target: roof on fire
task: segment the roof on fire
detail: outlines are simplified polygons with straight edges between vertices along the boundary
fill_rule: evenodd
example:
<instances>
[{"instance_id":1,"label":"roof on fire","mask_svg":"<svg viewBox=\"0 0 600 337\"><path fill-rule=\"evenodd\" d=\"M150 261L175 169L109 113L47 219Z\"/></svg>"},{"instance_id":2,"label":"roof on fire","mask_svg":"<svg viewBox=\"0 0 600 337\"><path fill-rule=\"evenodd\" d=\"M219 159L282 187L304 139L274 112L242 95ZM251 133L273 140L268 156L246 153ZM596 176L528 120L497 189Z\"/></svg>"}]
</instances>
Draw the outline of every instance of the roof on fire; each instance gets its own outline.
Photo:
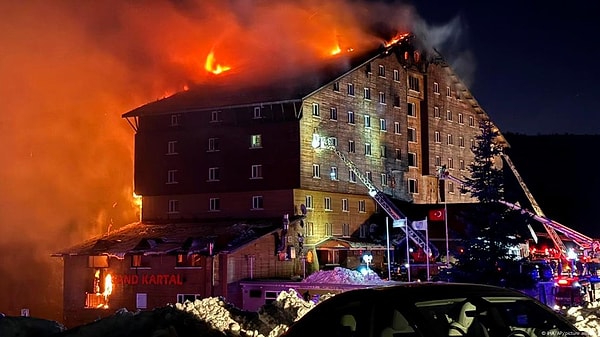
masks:
<instances>
[{"instance_id":1,"label":"roof on fire","mask_svg":"<svg viewBox=\"0 0 600 337\"><path fill-rule=\"evenodd\" d=\"M139 222L130 224L108 234L95 237L59 252L52 254L56 257L74 255L105 255L122 257L128 254L142 254L146 255L175 253L179 251L192 252L203 254L209 254L209 245L212 244L213 253L232 251L262 236L271 234L282 226L281 218L276 219L266 219L238 222L231 221L227 222L195 223L149 223Z\"/></svg>"}]
</instances>

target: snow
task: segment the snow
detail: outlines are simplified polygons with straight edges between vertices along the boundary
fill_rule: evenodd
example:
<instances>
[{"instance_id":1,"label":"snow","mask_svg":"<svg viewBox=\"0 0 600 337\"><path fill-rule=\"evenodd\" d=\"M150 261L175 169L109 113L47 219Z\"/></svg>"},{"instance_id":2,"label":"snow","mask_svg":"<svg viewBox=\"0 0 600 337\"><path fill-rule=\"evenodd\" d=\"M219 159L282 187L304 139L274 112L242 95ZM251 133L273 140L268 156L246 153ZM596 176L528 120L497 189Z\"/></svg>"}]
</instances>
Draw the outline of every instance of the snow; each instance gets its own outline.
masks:
<instances>
[{"instance_id":1,"label":"snow","mask_svg":"<svg viewBox=\"0 0 600 337\"><path fill-rule=\"evenodd\" d=\"M192 302L179 303L148 311L131 312L121 308L113 315L88 324L66 330L60 323L29 317L8 317L0 316L0 337L101 337L150 336L158 337L167 336L212 336L217 337L230 336L253 337L276 337L282 335L292 323L296 321L321 302L334 295L322 295L317 302L303 300L295 290L291 289L286 292L281 292L274 303L265 305L255 312L241 310L219 297L206 298ZM304 282L323 282L341 284L378 284L385 283L374 272L364 275L359 272L341 268L337 268L331 271L319 271L309 276ZM600 305L591 304L585 307L576 307L568 309L564 314L581 331L590 336L600 336Z\"/></svg>"}]
</instances>

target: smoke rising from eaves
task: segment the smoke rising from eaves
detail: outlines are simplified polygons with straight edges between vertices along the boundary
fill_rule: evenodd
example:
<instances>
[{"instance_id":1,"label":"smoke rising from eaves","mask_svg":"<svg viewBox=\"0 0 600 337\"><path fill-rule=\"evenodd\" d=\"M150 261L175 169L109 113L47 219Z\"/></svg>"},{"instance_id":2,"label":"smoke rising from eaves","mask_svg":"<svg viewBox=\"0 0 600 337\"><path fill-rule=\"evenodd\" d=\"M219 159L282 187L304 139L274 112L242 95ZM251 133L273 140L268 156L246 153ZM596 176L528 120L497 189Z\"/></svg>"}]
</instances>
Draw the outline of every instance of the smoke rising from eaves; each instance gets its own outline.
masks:
<instances>
[{"instance_id":1,"label":"smoke rising from eaves","mask_svg":"<svg viewBox=\"0 0 600 337\"><path fill-rule=\"evenodd\" d=\"M120 115L138 106L182 90L185 86L214 81L219 78L204 70L206 55L214 50L216 62L231 66L231 71L223 74L246 84L274 74L312 66L331 56L331 49L336 46L358 50L380 45L397 32L407 32L419 19L412 7L392 3L351 1L253 1L249 0L211 1L53 1L34 0L23 2L0 2L0 44L4 47L0 57L0 139L5 146L0 169L0 251L4 252L0 264L0 289L4 290L0 300L0 312L18 316L20 308L29 308L34 316L61 320L62 284L62 262L50 254L94 236L136 221L139 215L133 203L133 131ZM454 35L434 27L422 26L422 32L431 31L430 38L446 36L450 41Z\"/></svg>"}]
</instances>

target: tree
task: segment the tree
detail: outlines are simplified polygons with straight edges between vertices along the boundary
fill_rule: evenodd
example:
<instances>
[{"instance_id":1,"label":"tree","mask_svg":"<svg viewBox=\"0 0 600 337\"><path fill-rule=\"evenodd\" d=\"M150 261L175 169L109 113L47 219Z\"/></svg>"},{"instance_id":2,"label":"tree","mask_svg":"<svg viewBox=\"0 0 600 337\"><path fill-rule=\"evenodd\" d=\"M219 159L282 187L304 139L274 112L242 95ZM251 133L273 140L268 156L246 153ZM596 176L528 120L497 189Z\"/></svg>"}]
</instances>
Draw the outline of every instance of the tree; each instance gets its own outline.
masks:
<instances>
[{"instance_id":1,"label":"tree","mask_svg":"<svg viewBox=\"0 0 600 337\"><path fill-rule=\"evenodd\" d=\"M474 162L467 167L471 175L465 178L465 190L478 201L470 210L463 215L466 226L466 236L463 241L464 249L463 253L457 256L456 271L466 279L474 282L498 284L502 283L515 258L513 249L525 241L527 230L527 218L516 211L510 209L497 202L503 199L504 189L503 172L500 166L503 147L497 141L499 133L491 121L485 120L479 124L481 134L476 137L476 144L472 150L474 157Z\"/></svg>"}]
</instances>

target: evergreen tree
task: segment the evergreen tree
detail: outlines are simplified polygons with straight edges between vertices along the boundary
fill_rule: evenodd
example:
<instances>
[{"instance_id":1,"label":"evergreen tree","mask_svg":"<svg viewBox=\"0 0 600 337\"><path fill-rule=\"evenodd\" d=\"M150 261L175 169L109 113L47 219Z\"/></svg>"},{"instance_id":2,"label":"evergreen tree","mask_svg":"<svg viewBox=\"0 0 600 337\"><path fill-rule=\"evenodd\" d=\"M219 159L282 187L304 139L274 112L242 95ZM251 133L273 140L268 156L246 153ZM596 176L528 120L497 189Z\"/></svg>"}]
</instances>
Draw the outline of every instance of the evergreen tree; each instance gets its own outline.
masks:
<instances>
[{"instance_id":1,"label":"evergreen tree","mask_svg":"<svg viewBox=\"0 0 600 337\"><path fill-rule=\"evenodd\" d=\"M514 255L509 250L524 242L527 231L527 219L518 212L510 209L497 202L503 199L504 187L503 172L500 167L503 148L497 141L499 133L491 121L481 121L480 126L481 134L476 137L476 144L472 150L474 154L474 162L468 166L470 177L465 177L464 189L479 201L464 215L466 226L466 236L463 241L464 249L463 253L457 256L456 271L466 280L481 283L501 284L506 277L507 270L513 265Z\"/></svg>"}]
</instances>

